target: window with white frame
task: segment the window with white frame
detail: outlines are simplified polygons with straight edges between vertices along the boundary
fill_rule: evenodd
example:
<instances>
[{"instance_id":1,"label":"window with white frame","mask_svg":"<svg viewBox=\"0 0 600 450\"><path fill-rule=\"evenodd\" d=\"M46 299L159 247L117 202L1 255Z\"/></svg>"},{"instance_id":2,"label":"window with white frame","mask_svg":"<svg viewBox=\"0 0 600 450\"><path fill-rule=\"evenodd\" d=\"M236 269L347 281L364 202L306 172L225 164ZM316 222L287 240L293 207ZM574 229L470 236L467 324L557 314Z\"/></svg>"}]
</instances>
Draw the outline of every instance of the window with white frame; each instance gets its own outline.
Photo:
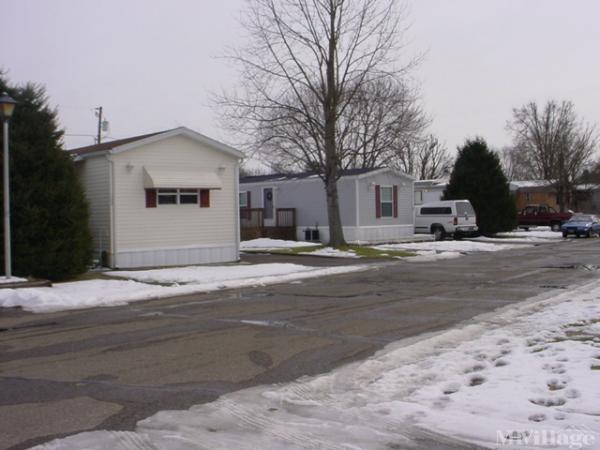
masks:
<instances>
[{"instance_id":1,"label":"window with white frame","mask_svg":"<svg viewBox=\"0 0 600 450\"><path fill-rule=\"evenodd\" d=\"M239 204L240 208L247 208L248 206L248 192L246 191L244 192L240 192L239 195Z\"/></svg>"},{"instance_id":2,"label":"window with white frame","mask_svg":"<svg viewBox=\"0 0 600 450\"><path fill-rule=\"evenodd\" d=\"M393 188L390 186L381 186L380 191L381 217L389 217L389 218L393 217Z\"/></svg>"},{"instance_id":3,"label":"window with white frame","mask_svg":"<svg viewBox=\"0 0 600 450\"><path fill-rule=\"evenodd\" d=\"M159 205L178 205L187 204L198 205L199 195L197 189L170 189L164 188L157 190L157 199Z\"/></svg>"},{"instance_id":4,"label":"window with white frame","mask_svg":"<svg viewBox=\"0 0 600 450\"><path fill-rule=\"evenodd\" d=\"M423 203L423 192L421 191L415 191L414 194L414 200L415 204L419 204Z\"/></svg>"}]
</instances>

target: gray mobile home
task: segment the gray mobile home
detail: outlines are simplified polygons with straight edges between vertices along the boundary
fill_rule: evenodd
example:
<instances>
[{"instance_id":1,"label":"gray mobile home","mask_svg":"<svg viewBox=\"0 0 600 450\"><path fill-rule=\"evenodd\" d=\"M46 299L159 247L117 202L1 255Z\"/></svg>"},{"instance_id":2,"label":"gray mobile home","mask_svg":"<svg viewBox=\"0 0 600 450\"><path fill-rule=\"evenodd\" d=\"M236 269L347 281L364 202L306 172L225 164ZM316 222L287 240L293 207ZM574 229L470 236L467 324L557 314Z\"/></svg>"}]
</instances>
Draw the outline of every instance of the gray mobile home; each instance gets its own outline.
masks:
<instances>
[{"instance_id":1,"label":"gray mobile home","mask_svg":"<svg viewBox=\"0 0 600 450\"><path fill-rule=\"evenodd\" d=\"M338 182L338 188L341 218L346 241L370 243L395 241L412 235L414 231L413 209L414 203L413 177L389 168L353 169L344 171ZM296 236L298 240L319 240L323 242L329 242L329 233L326 202L326 195L323 181L313 173L302 173L298 174L278 174L242 177L240 181L240 208L259 208L263 209L264 226L276 226L277 209L295 208Z\"/></svg>"}]
</instances>

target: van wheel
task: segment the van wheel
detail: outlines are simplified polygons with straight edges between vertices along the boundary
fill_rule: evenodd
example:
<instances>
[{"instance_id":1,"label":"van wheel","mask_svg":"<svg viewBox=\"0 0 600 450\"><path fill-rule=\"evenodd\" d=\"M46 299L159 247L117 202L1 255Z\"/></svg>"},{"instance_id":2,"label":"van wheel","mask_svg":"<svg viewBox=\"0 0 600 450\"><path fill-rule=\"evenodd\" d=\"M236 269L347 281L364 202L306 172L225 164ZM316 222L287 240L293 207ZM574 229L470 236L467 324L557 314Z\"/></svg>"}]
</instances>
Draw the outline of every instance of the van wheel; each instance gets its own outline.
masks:
<instances>
[{"instance_id":1,"label":"van wheel","mask_svg":"<svg viewBox=\"0 0 600 450\"><path fill-rule=\"evenodd\" d=\"M445 236L445 232L443 228L441 227L434 227L432 231L434 238L435 241L439 241L443 240Z\"/></svg>"},{"instance_id":2,"label":"van wheel","mask_svg":"<svg viewBox=\"0 0 600 450\"><path fill-rule=\"evenodd\" d=\"M561 230L561 224L556 222L555 222L551 224L551 230L555 232L557 232Z\"/></svg>"}]
</instances>

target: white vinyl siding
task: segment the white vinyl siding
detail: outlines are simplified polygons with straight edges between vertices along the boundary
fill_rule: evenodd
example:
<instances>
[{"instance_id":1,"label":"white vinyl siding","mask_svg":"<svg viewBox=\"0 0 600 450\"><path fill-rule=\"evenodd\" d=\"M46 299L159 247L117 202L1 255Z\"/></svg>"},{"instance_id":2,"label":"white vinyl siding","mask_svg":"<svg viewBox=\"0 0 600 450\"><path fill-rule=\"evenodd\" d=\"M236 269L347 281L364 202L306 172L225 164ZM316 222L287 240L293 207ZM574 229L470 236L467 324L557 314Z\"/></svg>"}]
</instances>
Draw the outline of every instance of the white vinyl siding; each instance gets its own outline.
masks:
<instances>
[{"instance_id":1,"label":"white vinyl siding","mask_svg":"<svg viewBox=\"0 0 600 450\"><path fill-rule=\"evenodd\" d=\"M91 234L93 238L94 252L94 258L98 260L103 251L110 252L110 212L109 163L105 156L101 155L88 158L76 163L76 167L78 175L84 189L89 206L90 216L89 221Z\"/></svg>"},{"instance_id":2,"label":"white vinyl siding","mask_svg":"<svg viewBox=\"0 0 600 450\"><path fill-rule=\"evenodd\" d=\"M414 201L414 197L413 182L410 178L397 175L390 171L373 175L360 179L359 184L359 201L360 227L383 225L381 219L377 219L375 210L376 200L375 185L381 186L381 199L383 199L383 187L397 186L398 204L398 217L388 217L384 223L386 225L414 224L414 217L413 213ZM384 217L382 208L382 218Z\"/></svg>"},{"instance_id":3,"label":"white vinyl siding","mask_svg":"<svg viewBox=\"0 0 600 450\"><path fill-rule=\"evenodd\" d=\"M338 181L338 189L341 219L346 239L350 241L373 242L389 242L414 234L414 220L413 211L414 199L413 180L409 177L387 170L363 178L343 177ZM263 182L247 183L240 184L242 192L251 192L252 203L256 205L255 198L261 198L264 187L275 187L276 208L296 208L297 238L303 241L305 228L319 228L320 238L325 243L329 238L326 197L323 182L317 176L309 179L289 180L279 181L267 180ZM375 185L386 186L397 186L398 194L398 217L393 217L393 206L392 204L391 217L384 221L376 219L375 198ZM356 209L356 199L358 195L358 213ZM390 196L393 200L393 187Z\"/></svg>"},{"instance_id":4,"label":"white vinyl siding","mask_svg":"<svg viewBox=\"0 0 600 450\"><path fill-rule=\"evenodd\" d=\"M215 245L220 246L236 246L237 233L236 226L236 186L235 173L237 162L236 158L201 144L184 136L175 136L110 156L114 159L115 197L115 229L117 253L161 249L172 249L194 246L198 247ZM144 171L144 167L159 167L165 170L174 172L182 168L187 171L195 170L217 174L222 183L222 189L210 189L210 208L201 208L197 205L165 205L159 203L156 208L145 208Z\"/></svg>"}]
</instances>

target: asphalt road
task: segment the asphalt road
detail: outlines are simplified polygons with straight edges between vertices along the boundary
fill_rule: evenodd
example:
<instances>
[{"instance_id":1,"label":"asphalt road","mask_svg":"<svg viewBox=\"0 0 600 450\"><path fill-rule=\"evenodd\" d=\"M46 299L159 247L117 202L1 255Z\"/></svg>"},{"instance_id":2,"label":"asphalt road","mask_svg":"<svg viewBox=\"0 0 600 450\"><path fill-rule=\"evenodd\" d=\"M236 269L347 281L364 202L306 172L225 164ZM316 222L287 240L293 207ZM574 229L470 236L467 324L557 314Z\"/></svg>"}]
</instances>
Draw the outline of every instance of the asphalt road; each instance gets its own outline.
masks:
<instances>
[{"instance_id":1,"label":"asphalt road","mask_svg":"<svg viewBox=\"0 0 600 450\"><path fill-rule=\"evenodd\" d=\"M467 255L462 258L428 263L393 262L364 272L307 280L297 285L293 283L136 303L127 306L38 315L25 313L17 309L0 310L0 449L23 449L62 436L93 429L131 430L140 419L164 409L186 409L195 404L212 401L222 394L258 384L288 381L303 375L323 373L350 361L367 357L393 341L451 327L482 313L546 292L557 292L600 276L594 265L600 264L600 240L571 240L517 250ZM303 257L255 256L243 257L246 262L290 261L310 265L356 264L356 261ZM459 444L432 435L421 437L420 448L465 448Z\"/></svg>"}]
</instances>

